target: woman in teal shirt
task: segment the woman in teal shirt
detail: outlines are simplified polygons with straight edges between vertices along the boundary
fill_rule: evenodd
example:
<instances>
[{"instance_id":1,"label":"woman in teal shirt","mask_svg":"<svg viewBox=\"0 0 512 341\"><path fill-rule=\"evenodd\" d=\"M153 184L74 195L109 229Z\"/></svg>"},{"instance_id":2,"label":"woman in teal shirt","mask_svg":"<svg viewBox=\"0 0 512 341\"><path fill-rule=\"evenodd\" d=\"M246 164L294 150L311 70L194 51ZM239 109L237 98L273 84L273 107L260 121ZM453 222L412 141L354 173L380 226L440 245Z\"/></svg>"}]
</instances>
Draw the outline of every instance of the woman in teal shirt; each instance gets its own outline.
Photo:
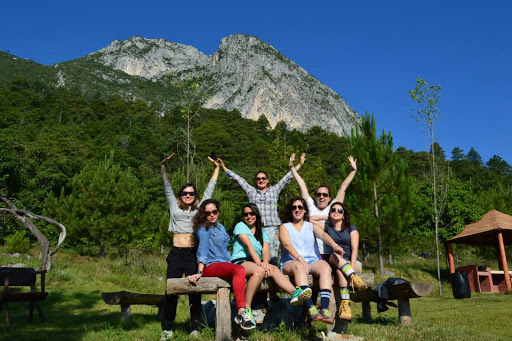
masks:
<instances>
[{"instance_id":1,"label":"woman in teal shirt","mask_svg":"<svg viewBox=\"0 0 512 341\"><path fill-rule=\"evenodd\" d=\"M305 292L298 287L296 289L286 276L282 273L278 267L269 263L270 254L269 249L269 237L263 230L263 225L261 215L257 205L249 203L242 208L242 221L235 226L233 252L231 259L232 263L242 265L246 271L246 275L248 279L245 298L247 307L251 306L252 300L261 283L264 278L273 278L276 284L283 290L293 296L290 302L293 306L299 306L311 296L311 292Z\"/></svg>"}]
</instances>

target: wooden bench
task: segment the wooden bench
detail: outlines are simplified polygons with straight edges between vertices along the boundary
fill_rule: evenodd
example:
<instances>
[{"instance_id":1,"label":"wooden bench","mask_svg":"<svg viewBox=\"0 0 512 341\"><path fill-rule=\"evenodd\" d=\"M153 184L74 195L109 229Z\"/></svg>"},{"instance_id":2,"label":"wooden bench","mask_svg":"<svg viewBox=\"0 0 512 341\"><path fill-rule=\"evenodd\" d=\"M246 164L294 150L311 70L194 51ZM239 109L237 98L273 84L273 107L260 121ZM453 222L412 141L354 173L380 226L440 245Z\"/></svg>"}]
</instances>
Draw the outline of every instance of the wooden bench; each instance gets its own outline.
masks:
<instances>
[{"instance_id":1,"label":"wooden bench","mask_svg":"<svg viewBox=\"0 0 512 341\"><path fill-rule=\"evenodd\" d=\"M42 322L46 323L47 321L39 302L45 299L48 294L45 290L45 278L46 270L37 271L33 268L20 268L0 267L0 286L3 286L3 290L0 293L0 312L4 306L5 308L5 314L6 326L10 327L9 310L8 302L30 302L29 309L29 321L33 322L33 309L35 304ZM36 280L37 275L40 275L40 291L36 291ZM22 291L23 288L18 287L30 287L30 291Z\"/></svg>"},{"instance_id":2,"label":"wooden bench","mask_svg":"<svg viewBox=\"0 0 512 341\"><path fill-rule=\"evenodd\" d=\"M202 277L195 286L190 284L186 278L175 278L167 279L167 295L204 294L216 294L216 340L231 340L231 333L232 329L230 297L231 289L231 283L217 277ZM281 290L272 279L265 279L262 283L259 292L280 292ZM367 285L373 286L374 274L362 274L361 276ZM318 279L311 276L308 276L310 286L314 288L318 288Z\"/></svg>"},{"instance_id":3,"label":"wooden bench","mask_svg":"<svg viewBox=\"0 0 512 341\"><path fill-rule=\"evenodd\" d=\"M407 325L412 322L412 314L409 300L412 298L417 298L427 296L432 292L434 285L432 284L416 282L407 282L399 284L393 285L388 289L389 300L398 300L398 309L400 324ZM366 322L371 323L371 312L370 301L377 302L378 298L377 292L371 289L367 290L362 292L352 293L350 295L351 300L355 302L362 302L363 318Z\"/></svg>"},{"instance_id":4,"label":"wooden bench","mask_svg":"<svg viewBox=\"0 0 512 341\"><path fill-rule=\"evenodd\" d=\"M105 303L112 305L120 305L121 309L121 315L122 321L126 323L130 321L131 313L131 305L147 305L154 306L158 307L158 315L160 316L163 307L164 299L164 295L152 294L146 294L134 293L126 291L122 291L119 292L102 293L102 297Z\"/></svg>"}]
</instances>

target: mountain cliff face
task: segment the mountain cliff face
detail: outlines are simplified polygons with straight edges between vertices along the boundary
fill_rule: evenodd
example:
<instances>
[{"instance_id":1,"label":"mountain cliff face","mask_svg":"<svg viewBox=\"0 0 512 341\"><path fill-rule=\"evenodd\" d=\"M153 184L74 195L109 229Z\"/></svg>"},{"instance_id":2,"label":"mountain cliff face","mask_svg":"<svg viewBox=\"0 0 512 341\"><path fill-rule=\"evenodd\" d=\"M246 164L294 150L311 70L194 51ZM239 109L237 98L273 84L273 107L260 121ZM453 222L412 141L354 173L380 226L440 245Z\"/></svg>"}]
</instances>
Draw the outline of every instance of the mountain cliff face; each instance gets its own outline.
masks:
<instances>
[{"instance_id":1,"label":"mountain cliff face","mask_svg":"<svg viewBox=\"0 0 512 341\"><path fill-rule=\"evenodd\" d=\"M93 53L87 57L105 65L133 76L141 77L155 82L167 76L171 72L193 76L202 76L215 90L204 106L208 108L222 108L228 110L238 109L244 117L256 120L263 114L274 128L279 121L284 121L289 127L304 131L314 126L318 126L342 136L350 134L351 129L359 123L360 118L341 97L271 46L255 37L244 35L233 35L223 39L217 51L211 56L205 55L193 47L171 42L161 39L146 39L139 37L134 37L124 41L115 41L105 48Z\"/></svg>"}]
</instances>

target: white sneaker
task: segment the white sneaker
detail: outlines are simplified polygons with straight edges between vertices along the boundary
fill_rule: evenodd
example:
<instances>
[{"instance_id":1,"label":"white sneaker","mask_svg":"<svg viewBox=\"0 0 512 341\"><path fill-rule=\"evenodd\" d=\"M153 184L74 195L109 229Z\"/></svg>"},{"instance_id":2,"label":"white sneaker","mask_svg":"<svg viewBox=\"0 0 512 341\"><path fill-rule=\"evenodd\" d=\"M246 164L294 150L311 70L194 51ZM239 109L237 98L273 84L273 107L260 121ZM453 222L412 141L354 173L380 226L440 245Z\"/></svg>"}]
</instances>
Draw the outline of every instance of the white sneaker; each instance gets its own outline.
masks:
<instances>
[{"instance_id":1,"label":"white sneaker","mask_svg":"<svg viewBox=\"0 0 512 341\"><path fill-rule=\"evenodd\" d=\"M193 330L189 335L193 337L196 337L200 335L200 332L197 330Z\"/></svg>"},{"instance_id":2,"label":"white sneaker","mask_svg":"<svg viewBox=\"0 0 512 341\"><path fill-rule=\"evenodd\" d=\"M160 336L160 341L167 341L172 340L173 333L172 330L167 330L169 331L163 330Z\"/></svg>"},{"instance_id":3,"label":"white sneaker","mask_svg":"<svg viewBox=\"0 0 512 341\"><path fill-rule=\"evenodd\" d=\"M257 310L252 310L253 320L254 323L257 324L262 324L264 320L265 316L265 311L262 309L255 309Z\"/></svg>"}]
</instances>

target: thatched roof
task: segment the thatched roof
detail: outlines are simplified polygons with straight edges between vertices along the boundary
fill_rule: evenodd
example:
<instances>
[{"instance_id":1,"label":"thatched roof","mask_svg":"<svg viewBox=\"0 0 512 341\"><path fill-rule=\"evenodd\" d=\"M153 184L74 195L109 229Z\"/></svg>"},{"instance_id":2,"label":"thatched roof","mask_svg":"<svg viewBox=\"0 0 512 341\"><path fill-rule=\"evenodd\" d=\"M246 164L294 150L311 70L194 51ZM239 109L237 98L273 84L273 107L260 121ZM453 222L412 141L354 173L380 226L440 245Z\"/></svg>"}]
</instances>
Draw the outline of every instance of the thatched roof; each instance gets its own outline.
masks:
<instances>
[{"instance_id":1,"label":"thatched roof","mask_svg":"<svg viewBox=\"0 0 512 341\"><path fill-rule=\"evenodd\" d=\"M505 245L512 244L512 216L500 212L495 210L492 210L484 215L480 221L466 225L462 232L446 241L452 243L457 243L475 245L497 246L498 244L497 232L501 230L504 242Z\"/></svg>"}]
</instances>

